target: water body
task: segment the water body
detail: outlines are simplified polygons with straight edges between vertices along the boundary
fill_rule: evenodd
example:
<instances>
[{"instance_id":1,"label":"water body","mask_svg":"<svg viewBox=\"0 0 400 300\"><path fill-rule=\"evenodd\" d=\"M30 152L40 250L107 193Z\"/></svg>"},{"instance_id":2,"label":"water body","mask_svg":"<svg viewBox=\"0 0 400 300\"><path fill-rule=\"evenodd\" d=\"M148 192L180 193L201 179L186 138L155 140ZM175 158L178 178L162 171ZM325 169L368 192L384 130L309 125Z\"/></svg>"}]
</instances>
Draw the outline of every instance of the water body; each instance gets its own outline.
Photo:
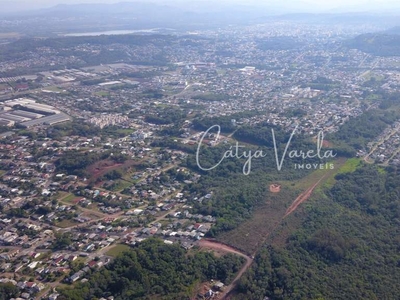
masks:
<instances>
[{"instance_id":1,"label":"water body","mask_svg":"<svg viewBox=\"0 0 400 300\"><path fill-rule=\"evenodd\" d=\"M93 32L75 33L63 34L63 36L71 37L90 36L110 35L120 35L136 33L153 33L158 31L160 29L154 28L156 29L131 30L114 30L97 32Z\"/></svg>"}]
</instances>

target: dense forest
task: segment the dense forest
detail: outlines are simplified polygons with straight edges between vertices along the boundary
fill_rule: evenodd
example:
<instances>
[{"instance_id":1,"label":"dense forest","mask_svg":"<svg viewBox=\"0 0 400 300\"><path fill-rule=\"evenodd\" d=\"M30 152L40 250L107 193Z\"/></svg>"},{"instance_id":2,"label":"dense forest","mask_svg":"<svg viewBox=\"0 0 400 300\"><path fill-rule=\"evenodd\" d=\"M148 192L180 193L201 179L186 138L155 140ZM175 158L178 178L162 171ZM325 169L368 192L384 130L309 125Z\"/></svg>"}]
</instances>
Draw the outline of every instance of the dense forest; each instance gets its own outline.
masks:
<instances>
[{"instance_id":1,"label":"dense forest","mask_svg":"<svg viewBox=\"0 0 400 300\"><path fill-rule=\"evenodd\" d=\"M116 163L123 163L129 158L125 155L116 153L118 154L111 155L112 151L108 151L100 153L90 152L68 151L60 158L55 162L57 172L64 173L72 175L84 176L88 176L86 169L88 166L100 160L109 159L113 160Z\"/></svg>"},{"instance_id":2,"label":"dense forest","mask_svg":"<svg viewBox=\"0 0 400 300\"><path fill-rule=\"evenodd\" d=\"M290 235L284 246L272 242L267 244L255 258L255 263L240 281L235 299L261 299L265 296L276 299L397 299L400 294L400 258L399 254L400 250L400 170L394 168L382 169L375 166L364 165L352 173L340 174L336 176L336 184L324 193L317 194L306 209L306 216L301 227Z\"/></svg>"},{"instance_id":3,"label":"dense forest","mask_svg":"<svg viewBox=\"0 0 400 300\"><path fill-rule=\"evenodd\" d=\"M235 274L244 262L243 258L233 255L228 255L217 258L213 254L206 252L196 252L190 255L178 245L167 245L161 240L151 238L143 242L139 246L121 254L110 264L89 276L89 282L74 284L73 288L66 288L61 291L60 300L88 300L113 295L116 300L149 299L158 299L185 300L196 295L196 285L204 281L212 279L221 281L226 284L233 280Z\"/></svg>"},{"instance_id":4,"label":"dense forest","mask_svg":"<svg viewBox=\"0 0 400 300\"><path fill-rule=\"evenodd\" d=\"M338 144L346 144L355 150L366 149L367 143L371 141L382 133L385 129L396 121L398 117L398 113L392 112L388 112L375 109L366 112L357 118L352 118L342 126L340 130L334 134L328 136L328 139Z\"/></svg>"},{"instance_id":5,"label":"dense forest","mask_svg":"<svg viewBox=\"0 0 400 300\"><path fill-rule=\"evenodd\" d=\"M11 283L0 283L0 300L8 300L12 298L17 296L19 292L18 288Z\"/></svg>"},{"instance_id":6,"label":"dense forest","mask_svg":"<svg viewBox=\"0 0 400 300\"><path fill-rule=\"evenodd\" d=\"M172 107L159 107L158 112L153 114L146 114L145 117L145 121L150 123L162 125L170 124L174 124L175 126L179 126L180 123L186 118L187 114L188 113L180 109Z\"/></svg>"},{"instance_id":7,"label":"dense forest","mask_svg":"<svg viewBox=\"0 0 400 300\"><path fill-rule=\"evenodd\" d=\"M48 128L47 132L47 136L53 139L60 139L66 136L75 136L92 137L100 135L101 131L99 128L89 123L84 123L78 120L73 120L75 121L58 124Z\"/></svg>"}]
</instances>

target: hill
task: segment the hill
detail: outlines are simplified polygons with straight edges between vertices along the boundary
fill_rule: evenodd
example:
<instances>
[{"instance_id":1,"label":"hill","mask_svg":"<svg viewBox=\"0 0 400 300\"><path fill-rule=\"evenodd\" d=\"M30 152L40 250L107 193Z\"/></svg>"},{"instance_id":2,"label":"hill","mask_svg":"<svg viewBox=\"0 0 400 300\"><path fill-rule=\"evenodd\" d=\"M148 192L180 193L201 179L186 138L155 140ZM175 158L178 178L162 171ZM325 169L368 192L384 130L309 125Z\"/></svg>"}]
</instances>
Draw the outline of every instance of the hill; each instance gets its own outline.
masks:
<instances>
[{"instance_id":1,"label":"hill","mask_svg":"<svg viewBox=\"0 0 400 300\"><path fill-rule=\"evenodd\" d=\"M395 34L381 33L370 33L366 34L362 34L348 41L344 44L348 47L357 49L367 53L379 56L400 56L400 35ZM394 32L398 31L398 29L393 29L388 32Z\"/></svg>"}]
</instances>

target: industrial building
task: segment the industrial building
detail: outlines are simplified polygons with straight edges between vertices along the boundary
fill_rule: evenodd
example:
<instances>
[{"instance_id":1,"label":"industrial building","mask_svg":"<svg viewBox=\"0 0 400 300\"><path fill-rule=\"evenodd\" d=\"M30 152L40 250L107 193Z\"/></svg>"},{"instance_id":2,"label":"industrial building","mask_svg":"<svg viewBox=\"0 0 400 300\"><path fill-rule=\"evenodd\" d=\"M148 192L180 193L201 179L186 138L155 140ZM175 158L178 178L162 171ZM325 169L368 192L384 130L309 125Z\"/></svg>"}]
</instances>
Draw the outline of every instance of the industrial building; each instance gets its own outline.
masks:
<instances>
[{"instance_id":1,"label":"industrial building","mask_svg":"<svg viewBox=\"0 0 400 300\"><path fill-rule=\"evenodd\" d=\"M4 102L4 105L9 107L13 107L17 106L28 109L28 110L46 114L56 114L60 113L60 111L49 105L36 103L36 101L34 100L29 99L25 98L18 98L20 99L9 100Z\"/></svg>"},{"instance_id":2,"label":"industrial building","mask_svg":"<svg viewBox=\"0 0 400 300\"><path fill-rule=\"evenodd\" d=\"M15 125L15 122L10 120L0 118L0 126L2 126L11 127Z\"/></svg>"},{"instance_id":3,"label":"industrial building","mask_svg":"<svg viewBox=\"0 0 400 300\"><path fill-rule=\"evenodd\" d=\"M44 117L44 115L36 113L20 110L16 110L11 113L11 114L15 115L32 119L36 119Z\"/></svg>"},{"instance_id":4,"label":"industrial building","mask_svg":"<svg viewBox=\"0 0 400 300\"><path fill-rule=\"evenodd\" d=\"M52 125L68 121L72 120L71 119L67 114L63 113L59 113L59 114L52 115L38 119L32 120L25 122L19 124L21 125L28 128L37 125Z\"/></svg>"},{"instance_id":5,"label":"industrial building","mask_svg":"<svg viewBox=\"0 0 400 300\"><path fill-rule=\"evenodd\" d=\"M2 113L4 114L0 114L0 118L16 122L18 123L28 121L32 119L20 116L14 115L11 113Z\"/></svg>"},{"instance_id":6,"label":"industrial building","mask_svg":"<svg viewBox=\"0 0 400 300\"><path fill-rule=\"evenodd\" d=\"M37 103L35 100L24 98L15 99L6 101L0 105L0 126L13 126L17 123L25 127L31 127L37 125L52 125L71 120L71 118L67 115L58 110L54 107L49 105Z\"/></svg>"}]
</instances>

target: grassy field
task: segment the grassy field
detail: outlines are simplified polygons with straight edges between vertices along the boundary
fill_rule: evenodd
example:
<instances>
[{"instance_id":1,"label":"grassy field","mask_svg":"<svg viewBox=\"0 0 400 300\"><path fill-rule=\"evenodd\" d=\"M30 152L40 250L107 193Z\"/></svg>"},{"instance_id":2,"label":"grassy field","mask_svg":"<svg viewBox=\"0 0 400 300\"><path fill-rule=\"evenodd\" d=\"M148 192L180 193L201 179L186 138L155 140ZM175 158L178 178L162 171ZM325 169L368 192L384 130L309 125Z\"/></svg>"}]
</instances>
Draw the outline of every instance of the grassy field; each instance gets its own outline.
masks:
<instances>
[{"instance_id":1,"label":"grassy field","mask_svg":"<svg viewBox=\"0 0 400 300\"><path fill-rule=\"evenodd\" d=\"M318 188L316 188L312 196L302 206L283 222L279 224L275 231L267 238L267 243L272 244L276 246L285 246L287 238L289 238L292 233L302 226L308 210L313 208L318 202L324 202L327 198L325 191L331 188L335 183L335 176L339 174L354 172L359 166L363 164L362 160L357 158L353 158L345 160L335 161L335 171L331 172L325 179ZM314 176L319 173L315 173L310 175Z\"/></svg>"},{"instance_id":2,"label":"grassy field","mask_svg":"<svg viewBox=\"0 0 400 300\"><path fill-rule=\"evenodd\" d=\"M63 197L59 199L62 200L64 202L70 203L73 204L72 202L76 197L77 199L77 196L73 194L67 194L67 196L63 196Z\"/></svg>"},{"instance_id":3,"label":"grassy field","mask_svg":"<svg viewBox=\"0 0 400 300\"><path fill-rule=\"evenodd\" d=\"M63 228L67 228L75 225L78 224L78 223L72 220L65 219L61 221L56 223L56 226Z\"/></svg>"},{"instance_id":4,"label":"grassy field","mask_svg":"<svg viewBox=\"0 0 400 300\"><path fill-rule=\"evenodd\" d=\"M363 76L367 81L373 79L373 78L377 81L382 81L384 80L384 76L382 75L380 75L370 71L363 73Z\"/></svg>"},{"instance_id":5,"label":"grassy field","mask_svg":"<svg viewBox=\"0 0 400 300\"><path fill-rule=\"evenodd\" d=\"M127 188L133 185L135 183L123 180L117 180L116 182L117 184L110 190L117 192L121 192L126 188Z\"/></svg>"},{"instance_id":6,"label":"grassy field","mask_svg":"<svg viewBox=\"0 0 400 300\"><path fill-rule=\"evenodd\" d=\"M122 244L118 244L112 248L108 251L107 250L106 255L113 257L116 257L121 253L125 251L127 251L131 248L127 245Z\"/></svg>"},{"instance_id":7,"label":"grassy field","mask_svg":"<svg viewBox=\"0 0 400 300\"><path fill-rule=\"evenodd\" d=\"M105 96L109 96L109 92L107 91L101 91L94 93L98 96L105 97Z\"/></svg>"},{"instance_id":8,"label":"grassy field","mask_svg":"<svg viewBox=\"0 0 400 300\"><path fill-rule=\"evenodd\" d=\"M349 173L354 172L357 168L362 162L362 160L358 158L350 158L352 159L348 159L339 169L338 174L345 173Z\"/></svg>"},{"instance_id":9,"label":"grassy field","mask_svg":"<svg viewBox=\"0 0 400 300\"><path fill-rule=\"evenodd\" d=\"M102 217L103 215L99 213L94 212L96 211L93 211L89 212L85 212L82 214L86 217L88 217L92 219L98 219Z\"/></svg>"},{"instance_id":10,"label":"grassy field","mask_svg":"<svg viewBox=\"0 0 400 300\"><path fill-rule=\"evenodd\" d=\"M276 227L280 222L287 209L300 192L289 186L282 185L281 192L275 194L269 193L265 202L259 205L254 211L252 218L244 222L235 229L231 231L223 233L217 238L220 241L241 250L250 255L252 255L262 244L265 239Z\"/></svg>"},{"instance_id":11,"label":"grassy field","mask_svg":"<svg viewBox=\"0 0 400 300\"><path fill-rule=\"evenodd\" d=\"M84 263L88 260L87 259L86 257L77 257L75 261L74 259L74 263L77 264L81 263L86 264Z\"/></svg>"},{"instance_id":12,"label":"grassy field","mask_svg":"<svg viewBox=\"0 0 400 300\"><path fill-rule=\"evenodd\" d=\"M50 257L51 253L49 252L44 252L40 254L40 256L32 260L34 261L38 261L46 259Z\"/></svg>"},{"instance_id":13,"label":"grassy field","mask_svg":"<svg viewBox=\"0 0 400 300\"><path fill-rule=\"evenodd\" d=\"M344 160L335 164L335 166L336 172L335 172L328 178L323 186L323 190L324 189L332 187L335 183L335 176L339 174L350 173L355 171L360 164L362 164L362 160L358 158L353 158L345 160Z\"/></svg>"},{"instance_id":14,"label":"grassy field","mask_svg":"<svg viewBox=\"0 0 400 300\"><path fill-rule=\"evenodd\" d=\"M345 163L347 159L341 158L328 162L327 164L333 164L334 169L332 170L328 169L318 169L314 171L307 176L297 181L291 181L281 182L285 185L289 185L295 188L295 189L302 190L306 189L310 186L317 181L328 172L330 173L329 178L326 180L328 181L336 175Z\"/></svg>"}]
</instances>

